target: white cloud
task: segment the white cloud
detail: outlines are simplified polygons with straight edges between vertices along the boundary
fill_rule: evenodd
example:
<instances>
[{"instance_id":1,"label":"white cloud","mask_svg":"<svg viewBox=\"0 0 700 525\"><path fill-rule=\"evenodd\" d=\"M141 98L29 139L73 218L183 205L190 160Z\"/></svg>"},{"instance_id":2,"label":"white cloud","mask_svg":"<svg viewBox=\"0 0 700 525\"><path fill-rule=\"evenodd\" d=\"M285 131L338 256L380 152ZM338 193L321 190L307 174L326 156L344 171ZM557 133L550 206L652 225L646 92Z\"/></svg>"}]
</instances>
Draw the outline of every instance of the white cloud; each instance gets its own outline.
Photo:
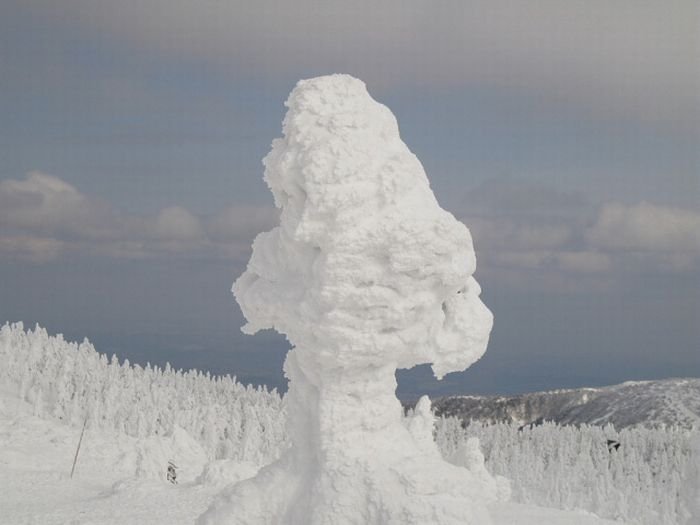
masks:
<instances>
[{"instance_id":1,"label":"white cloud","mask_svg":"<svg viewBox=\"0 0 700 525\"><path fill-rule=\"evenodd\" d=\"M700 249L700 214L689 210L654 205L646 202L633 205L627 205L619 203L609 203L603 206L595 223L586 233L587 238L592 245L616 251L625 250L634 250L654 252L699 253Z\"/></svg>"},{"instance_id":2,"label":"white cloud","mask_svg":"<svg viewBox=\"0 0 700 525\"><path fill-rule=\"evenodd\" d=\"M506 179L488 182L469 192L465 201L465 208L471 212L461 218L471 229L482 271L490 265L500 269L568 275L599 275L620 272L684 272L697 270L700 262L700 214L690 210L661 206L644 202L631 205L610 202L597 207L573 196L560 193L551 188Z\"/></svg>"},{"instance_id":3,"label":"white cloud","mask_svg":"<svg viewBox=\"0 0 700 525\"><path fill-rule=\"evenodd\" d=\"M37 262L45 262L64 256L87 254L113 258L140 259L165 255L176 255L184 257L239 259L248 255L254 235L273 226L276 215L272 209L251 207L229 208L209 217L199 217L183 207L174 206L163 209L151 217L129 216L111 208L99 199L84 194L58 177L32 171L22 180L8 179L0 181L0 255Z\"/></svg>"},{"instance_id":4,"label":"white cloud","mask_svg":"<svg viewBox=\"0 0 700 525\"><path fill-rule=\"evenodd\" d=\"M548 224L541 221L534 222L530 221L524 221L521 216L518 220L515 216L505 217L486 217L472 216L463 218L477 240L478 247L493 248L516 248L535 249L556 248L566 245L573 236L572 226L568 224Z\"/></svg>"},{"instance_id":5,"label":"white cloud","mask_svg":"<svg viewBox=\"0 0 700 525\"><path fill-rule=\"evenodd\" d=\"M81 193L74 187L57 177L35 171L29 173L24 180L7 179L0 181L0 223L5 230L10 229L15 231L40 232L45 236L59 236L65 238L86 238L103 239L113 233L113 223L118 220L108 205L99 199L89 198Z\"/></svg>"},{"instance_id":6,"label":"white cloud","mask_svg":"<svg viewBox=\"0 0 700 525\"><path fill-rule=\"evenodd\" d=\"M85 198L72 186L58 178L38 172L30 172L24 180L9 179L0 181L0 216L5 224L10 224L20 227L50 229L55 226L54 221L58 219L72 221L79 213L85 202Z\"/></svg>"},{"instance_id":7,"label":"white cloud","mask_svg":"<svg viewBox=\"0 0 700 525\"><path fill-rule=\"evenodd\" d=\"M556 259L559 266L562 270L578 273L599 273L609 271L612 267L612 262L608 254L587 250L581 251L563 251L556 254Z\"/></svg>"},{"instance_id":8,"label":"white cloud","mask_svg":"<svg viewBox=\"0 0 700 525\"><path fill-rule=\"evenodd\" d=\"M190 241L201 240L204 236L204 230L199 219L187 210L183 208L174 206L166 208L160 211L155 219L152 231L155 238L167 241Z\"/></svg>"},{"instance_id":9,"label":"white cloud","mask_svg":"<svg viewBox=\"0 0 700 525\"><path fill-rule=\"evenodd\" d=\"M39 263L47 262L56 259L63 251L65 247L65 243L56 239L27 236L7 236L0 234L0 256L5 255L16 259L29 261Z\"/></svg>"},{"instance_id":10,"label":"white cloud","mask_svg":"<svg viewBox=\"0 0 700 525\"><path fill-rule=\"evenodd\" d=\"M251 238L251 235L257 232L269 230L278 223L278 212L275 208L247 206L239 206L225 208L215 215L207 224L207 232L211 239L222 242L239 241L243 239Z\"/></svg>"},{"instance_id":11,"label":"white cloud","mask_svg":"<svg viewBox=\"0 0 700 525\"><path fill-rule=\"evenodd\" d=\"M566 283L566 276L598 276L615 272L640 270L662 272L694 271L700 261L700 214L694 211L660 206L644 202L632 205L607 203L597 209L576 198L535 186L539 191L514 183L513 192L501 185L487 185L470 197L482 205L467 206L471 213L459 217L471 228L481 272L526 271L552 275L552 282ZM80 254L126 259L139 259L166 256L193 258L223 258L237 263L246 260L254 235L274 226L278 221L277 209L248 206L229 207L209 216L199 216L184 208L176 206L166 208L149 217L129 216L80 191L60 178L33 171L23 180L0 180L0 256L39 262ZM550 195L550 205L541 199L540 195Z\"/></svg>"}]
</instances>

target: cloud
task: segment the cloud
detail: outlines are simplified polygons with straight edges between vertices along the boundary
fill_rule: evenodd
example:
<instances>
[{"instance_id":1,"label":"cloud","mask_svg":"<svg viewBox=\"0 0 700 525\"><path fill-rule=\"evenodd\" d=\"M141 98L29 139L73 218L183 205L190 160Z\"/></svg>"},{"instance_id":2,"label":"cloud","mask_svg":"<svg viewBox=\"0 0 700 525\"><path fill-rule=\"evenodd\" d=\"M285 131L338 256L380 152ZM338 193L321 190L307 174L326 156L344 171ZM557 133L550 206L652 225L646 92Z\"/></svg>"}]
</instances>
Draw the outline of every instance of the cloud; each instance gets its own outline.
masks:
<instances>
[{"instance_id":1,"label":"cloud","mask_svg":"<svg viewBox=\"0 0 700 525\"><path fill-rule=\"evenodd\" d=\"M38 172L31 172L23 180L9 179L0 181L0 256L36 262L47 262L63 256L90 255L115 258L138 259L175 254L182 257L245 259L256 234L271 227L275 217L274 209L252 207L228 208L210 216L200 217L184 208L176 206L164 208L153 216L130 216L111 208L104 201L84 194L60 178Z\"/></svg>"},{"instance_id":2,"label":"cloud","mask_svg":"<svg viewBox=\"0 0 700 525\"><path fill-rule=\"evenodd\" d=\"M462 208L469 213L473 213L483 216L508 216L516 214L537 217L549 218L554 215L566 215L577 214L591 204L584 195L578 192L562 190L553 186L536 180L527 180L510 176L501 176L488 179L467 191L462 200Z\"/></svg>"},{"instance_id":3,"label":"cloud","mask_svg":"<svg viewBox=\"0 0 700 525\"><path fill-rule=\"evenodd\" d=\"M499 177L487 180L466 192L462 202L460 215L472 231L477 249L510 254L505 258L513 261L520 260L524 266L533 266L546 259L553 250L574 250L582 247L578 244L579 230L591 205L580 193L566 192L540 182L506 177Z\"/></svg>"},{"instance_id":4,"label":"cloud","mask_svg":"<svg viewBox=\"0 0 700 525\"><path fill-rule=\"evenodd\" d=\"M603 206L595 223L586 233L587 238L592 245L613 250L631 250L659 252L699 253L700 249L700 214L689 210L654 205L647 202L631 205L614 202Z\"/></svg>"},{"instance_id":5,"label":"cloud","mask_svg":"<svg viewBox=\"0 0 700 525\"><path fill-rule=\"evenodd\" d=\"M681 272L696 271L700 262L700 214L691 210L661 206L644 202L629 205L613 202L598 204L588 201L580 195L560 191L555 188L512 178L501 178L485 182L468 192L463 202L463 213L457 213L472 231L481 273L495 277L500 273L530 278L533 271L548 276L555 287L561 287L565 277L614 275L623 272Z\"/></svg>"},{"instance_id":6,"label":"cloud","mask_svg":"<svg viewBox=\"0 0 700 525\"><path fill-rule=\"evenodd\" d=\"M611 269L612 265L611 259L607 254L588 250L581 251L570 251L572 252L563 251L556 254L556 259L560 268L566 271L581 273L596 273L605 272Z\"/></svg>"},{"instance_id":7,"label":"cloud","mask_svg":"<svg viewBox=\"0 0 700 525\"><path fill-rule=\"evenodd\" d=\"M606 251L616 258L619 264L652 270L662 269L666 271L681 272L697 269L700 262L700 213L685 209L659 206L646 202L630 205L613 202L602 206L595 223L583 233L589 245L597 249Z\"/></svg>"},{"instance_id":8,"label":"cloud","mask_svg":"<svg viewBox=\"0 0 700 525\"><path fill-rule=\"evenodd\" d=\"M684 126L686 130L697 130L698 88L696 47L698 6L693 0L675 0L668 2L586 0L521 2L497 0L427 2L420 0L325 2L306 0L271 4L237 1L190 2L183 0L63 0L55 3L42 0L17 0L15 9L29 12L72 33L77 31L128 50L182 62L204 62L218 69L251 78L286 79L331 72L346 72L360 76L373 87L402 88L407 85L453 89L468 86L500 89L581 109L583 114L622 114L651 122Z\"/></svg>"},{"instance_id":9,"label":"cloud","mask_svg":"<svg viewBox=\"0 0 700 525\"><path fill-rule=\"evenodd\" d=\"M275 208L247 206L238 206L236 207L229 207L222 210L207 223L207 233L212 240L223 242L232 242L247 238L249 238L252 232L266 231L278 224L279 220L278 212Z\"/></svg>"},{"instance_id":10,"label":"cloud","mask_svg":"<svg viewBox=\"0 0 700 525\"><path fill-rule=\"evenodd\" d=\"M88 199L69 184L58 178L39 172L30 172L24 180L9 179L0 181L0 218L4 227L13 227L22 230L40 231L47 234L56 233L67 235L89 236L95 234L107 216L101 209L100 203Z\"/></svg>"},{"instance_id":11,"label":"cloud","mask_svg":"<svg viewBox=\"0 0 700 525\"><path fill-rule=\"evenodd\" d=\"M533 270L539 269L549 271L563 271L571 273L596 273L608 271L612 265L608 256L599 252L587 251L528 250L517 251L505 251L496 253L493 257L495 263L508 267L518 267Z\"/></svg>"},{"instance_id":12,"label":"cloud","mask_svg":"<svg viewBox=\"0 0 700 525\"><path fill-rule=\"evenodd\" d=\"M201 239L205 233L199 219L187 210L183 208L174 206L166 208L160 211L155 219L152 230L153 238L168 241L192 241Z\"/></svg>"},{"instance_id":13,"label":"cloud","mask_svg":"<svg viewBox=\"0 0 700 525\"><path fill-rule=\"evenodd\" d=\"M476 215L463 216L480 247L491 248L497 248L504 247L533 249L556 248L566 245L574 235L573 226L569 224L548 224L541 221L517 221L513 215L506 217L483 217Z\"/></svg>"},{"instance_id":14,"label":"cloud","mask_svg":"<svg viewBox=\"0 0 700 525\"><path fill-rule=\"evenodd\" d=\"M41 263L48 262L55 259L60 255L64 248L65 243L56 239L27 236L10 236L0 235L0 256L4 255L21 260L25 260L37 263Z\"/></svg>"},{"instance_id":15,"label":"cloud","mask_svg":"<svg viewBox=\"0 0 700 525\"><path fill-rule=\"evenodd\" d=\"M645 202L628 205L613 201L598 205L577 194L518 179L499 179L483 183L466 194L462 212L457 214L472 230L481 275L529 279L535 274L556 288L571 287L571 277L596 279L622 272L685 272L697 270L700 262L700 214L690 210L661 206ZM278 223L278 212L274 208L246 206L228 207L206 216L195 214L180 206L167 207L150 216L134 216L112 208L101 200L83 193L60 178L32 171L22 180L0 180L0 256L40 263L68 257L87 255L120 259L140 259L164 257L229 260L234 264L243 264L248 257L252 241L257 233L268 230Z\"/></svg>"}]
</instances>

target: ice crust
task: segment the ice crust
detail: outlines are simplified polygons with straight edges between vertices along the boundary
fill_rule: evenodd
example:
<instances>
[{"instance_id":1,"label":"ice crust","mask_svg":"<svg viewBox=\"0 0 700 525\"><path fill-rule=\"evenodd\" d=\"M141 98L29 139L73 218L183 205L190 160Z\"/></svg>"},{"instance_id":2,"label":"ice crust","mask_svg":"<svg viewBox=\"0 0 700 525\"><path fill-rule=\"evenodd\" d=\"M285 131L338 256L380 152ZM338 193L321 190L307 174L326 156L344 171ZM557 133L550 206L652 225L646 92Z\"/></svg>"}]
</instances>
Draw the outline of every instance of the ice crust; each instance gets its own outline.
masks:
<instances>
[{"instance_id":1,"label":"ice crust","mask_svg":"<svg viewBox=\"0 0 700 525\"><path fill-rule=\"evenodd\" d=\"M246 272L234 283L233 292L247 320L245 333L271 328L286 335L292 346L283 366L289 381L287 425L292 444L287 454L254 477L227 490L200 519L200 524L486 524L490 521L485 505L502 493L482 466L456 466L442 460L432 438L433 419L428 398L422 399L412 417L404 418L396 393L395 369L430 363L436 376L465 369L484 354L492 324L492 315L479 298L480 288L472 276L476 262L469 229L438 205L421 164L400 139L397 122L390 110L370 97L363 82L346 75L333 75L300 81L287 100L288 111L283 123L283 138L274 140L271 152L264 158L265 179L281 212L279 226L256 237Z\"/></svg>"}]
</instances>

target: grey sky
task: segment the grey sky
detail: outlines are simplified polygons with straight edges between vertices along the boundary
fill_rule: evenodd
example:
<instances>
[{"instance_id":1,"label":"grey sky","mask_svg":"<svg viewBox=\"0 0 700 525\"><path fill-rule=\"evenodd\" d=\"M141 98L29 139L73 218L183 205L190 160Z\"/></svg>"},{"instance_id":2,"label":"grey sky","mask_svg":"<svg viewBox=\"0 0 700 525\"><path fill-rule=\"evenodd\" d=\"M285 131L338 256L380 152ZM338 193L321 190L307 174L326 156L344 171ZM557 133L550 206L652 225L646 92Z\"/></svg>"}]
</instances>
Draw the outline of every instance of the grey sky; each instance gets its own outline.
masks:
<instances>
[{"instance_id":1,"label":"grey sky","mask_svg":"<svg viewBox=\"0 0 700 525\"><path fill-rule=\"evenodd\" d=\"M76 337L87 336L126 355L227 371L244 370L249 378L274 377L285 347L278 337L244 338L235 332L242 319L227 289L246 261L253 236L275 223L272 199L264 185L260 160L280 131L284 100L298 78L345 71L364 79L374 97L389 106L397 117L403 138L423 162L439 201L471 227L477 249L479 278L496 319L493 342L483 362L465 375L448 379L448 388L509 390L700 373L700 285L700 123L697 2L557 2L309 2L57 1L9 0L0 7L0 88L0 318L41 323Z\"/></svg>"}]
</instances>

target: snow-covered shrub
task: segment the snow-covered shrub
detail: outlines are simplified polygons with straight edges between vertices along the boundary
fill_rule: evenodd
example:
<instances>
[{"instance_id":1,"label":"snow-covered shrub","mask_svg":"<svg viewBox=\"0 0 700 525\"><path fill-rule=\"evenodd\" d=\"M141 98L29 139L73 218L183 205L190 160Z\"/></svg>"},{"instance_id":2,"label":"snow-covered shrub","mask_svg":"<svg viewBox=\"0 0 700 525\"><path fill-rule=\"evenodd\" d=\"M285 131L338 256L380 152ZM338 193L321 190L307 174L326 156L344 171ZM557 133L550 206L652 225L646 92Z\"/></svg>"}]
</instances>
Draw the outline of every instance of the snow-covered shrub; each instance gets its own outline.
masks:
<instances>
[{"instance_id":1,"label":"snow-covered shrub","mask_svg":"<svg viewBox=\"0 0 700 525\"><path fill-rule=\"evenodd\" d=\"M65 341L61 335L51 336L41 327L25 331L22 323L4 325L0 330L0 384L15 388L19 397L33 404L35 415L54 417L80 427L87 417L89 427L111 430L137 437L171 434L179 426L200 443L211 459L232 459L265 465L277 456L286 443L283 418L284 402L277 392L243 385L230 376L216 377L194 370L185 372L173 369L168 365L164 368L134 365L98 353L87 340L79 344Z\"/></svg>"},{"instance_id":2,"label":"snow-covered shrub","mask_svg":"<svg viewBox=\"0 0 700 525\"><path fill-rule=\"evenodd\" d=\"M478 437L487 468L492 474L503 476L511 480L512 497L515 501L563 509L584 509L603 517L635 524L654 525L692 523L693 503L700 489L697 473L697 458L693 450L693 443L700 437L697 431L675 428L656 428L631 427L618 432L611 426L560 426L550 423L520 430L517 425L504 423L488 425L473 421L464 429L460 420L455 418L441 418L437 422L434 436L444 457L450 457L470 438ZM616 450L608 450L607 439L617 440L622 445Z\"/></svg>"}]
</instances>

